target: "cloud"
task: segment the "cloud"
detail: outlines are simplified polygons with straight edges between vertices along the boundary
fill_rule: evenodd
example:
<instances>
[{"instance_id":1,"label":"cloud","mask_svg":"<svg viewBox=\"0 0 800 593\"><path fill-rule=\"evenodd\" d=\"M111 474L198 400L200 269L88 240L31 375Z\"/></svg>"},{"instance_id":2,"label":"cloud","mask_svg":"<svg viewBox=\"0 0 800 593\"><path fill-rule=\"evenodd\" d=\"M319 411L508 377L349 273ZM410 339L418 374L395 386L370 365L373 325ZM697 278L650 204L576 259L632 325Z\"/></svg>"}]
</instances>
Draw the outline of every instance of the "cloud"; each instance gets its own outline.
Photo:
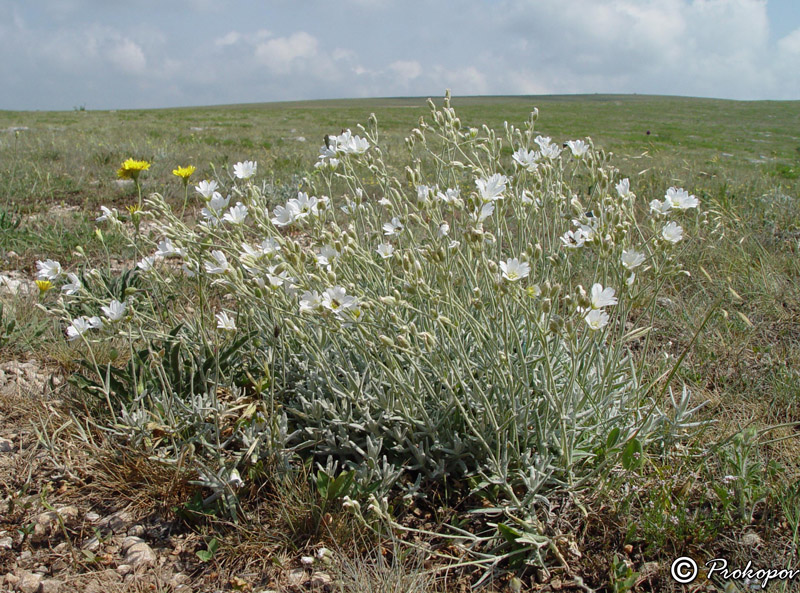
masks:
<instances>
[{"instance_id":1,"label":"cloud","mask_svg":"<svg viewBox=\"0 0 800 593\"><path fill-rule=\"evenodd\" d=\"M300 31L289 36L271 39L256 46L254 54L257 60L273 72L277 74L287 74L297 65L316 56L319 43L315 37L305 32Z\"/></svg>"},{"instance_id":2,"label":"cloud","mask_svg":"<svg viewBox=\"0 0 800 593\"><path fill-rule=\"evenodd\" d=\"M780 50L786 54L797 56L800 56L800 27L778 41L778 46Z\"/></svg>"},{"instance_id":3,"label":"cloud","mask_svg":"<svg viewBox=\"0 0 800 593\"><path fill-rule=\"evenodd\" d=\"M399 79L398 83L405 84L418 77L422 74L422 67L418 61L412 60L399 60L389 64L389 70Z\"/></svg>"},{"instance_id":4,"label":"cloud","mask_svg":"<svg viewBox=\"0 0 800 593\"><path fill-rule=\"evenodd\" d=\"M788 74L800 71L800 23L781 22L779 39L763 0L444 0L434 4L418 0L346 0L335 4L325 0L277 0L265 4L254 0L179 0L172 3L140 0L135 18L120 19L123 0L43 0L39 3L0 0L0 76L5 86L0 108L65 108L84 103L92 107L151 107L358 96L439 95L449 86L454 94L573 93L611 92L690 95L750 99L800 98L800 78ZM312 21L302 17L309 10L316 16Z\"/></svg>"},{"instance_id":5,"label":"cloud","mask_svg":"<svg viewBox=\"0 0 800 593\"><path fill-rule=\"evenodd\" d=\"M142 48L131 40L123 38L114 42L106 49L105 54L110 62L119 69L128 73L140 73L146 71L147 62Z\"/></svg>"}]
</instances>

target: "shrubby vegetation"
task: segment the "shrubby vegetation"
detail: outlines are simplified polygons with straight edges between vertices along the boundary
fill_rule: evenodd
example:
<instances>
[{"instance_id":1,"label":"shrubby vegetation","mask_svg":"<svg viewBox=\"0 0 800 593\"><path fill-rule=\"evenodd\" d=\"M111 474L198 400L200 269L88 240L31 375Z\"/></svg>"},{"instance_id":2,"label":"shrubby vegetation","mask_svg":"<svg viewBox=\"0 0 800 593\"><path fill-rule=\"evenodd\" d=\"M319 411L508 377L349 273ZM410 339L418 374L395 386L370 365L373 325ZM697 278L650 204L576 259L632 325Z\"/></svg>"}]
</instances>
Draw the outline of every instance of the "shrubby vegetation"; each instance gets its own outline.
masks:
<instances>
[{"instance_id":1,"label":"shrubby vegetation","mask_svg":"<svg viewBox=\"0 0 800 593\"><path fill-rule=\"evenodd\" d=\"M376 117L354 133L327 136L315 166L290 198L260 180L256 162L246 161L194 186L194 197L205 202L200 218L191 220L156 192L125 213L104 206L99 218L104 234L123 233L138 256L123 274L89 268L65 274L56 260L40 261L38 279L61 293L48 309L59 316L84 370L73 379L106 406L106 429L165 463L194 468L207 505L220 505L234 518L240 513L237 494L245 484L291 468L296 459L313 463L316 484L328 499L340 499L367 525L379 531L413 529L397 521L400 511L443 487L458 493L461 513L445 532L465 559L490 567L503 560L550 564L560 557L540 516L558 496L580 497L605 483L612 473L636 469L647 456L668 458L697 425L686 387L668 388L675 366L656 370L643 366L662 285L683 274L681 248L704 231L705 219L697 198L680 188L665 186L663 200L644 200L588 137L561 144L536 133L536 111L521 128L506 124L505 133L462 126L448 99L408 135L405 162L385 158ZM188 186L189 167L174 171Z\"/></svg>"}]
</instances>

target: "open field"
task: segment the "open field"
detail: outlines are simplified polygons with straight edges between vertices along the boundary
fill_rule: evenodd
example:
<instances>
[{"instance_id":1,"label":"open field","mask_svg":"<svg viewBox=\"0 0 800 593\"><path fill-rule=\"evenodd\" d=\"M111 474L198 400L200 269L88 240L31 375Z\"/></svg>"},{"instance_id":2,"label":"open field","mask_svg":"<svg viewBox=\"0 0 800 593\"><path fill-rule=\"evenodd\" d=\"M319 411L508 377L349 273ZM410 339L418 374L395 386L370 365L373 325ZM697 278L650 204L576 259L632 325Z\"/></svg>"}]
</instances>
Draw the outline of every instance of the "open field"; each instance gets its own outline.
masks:
<instances>
[{"instance_id":1,"label":"open field","mask_svg":"<svg viewBox=\"0 0 800 593\"><path fill-rule=\"evenodd\" d=\"M180 214L185 188L171 170L187 163L197 167L188 187L190 205L182 219L194 222L203 206L192 185L205 178L231 184L233 163L257 160L259 182L271 210L306 187L324 138L377 117L382 155L401 179L407 150L404 140L429 111L423 99L389 99L319 101L141 111L0 112L0 272L7 280L0 288L0 434L11 450L0 454L0 589L19 585L2 575L47 567L44 578L64 581L61 591L81 590L132 591L152 589L166 591L306 589L312 571L303 572L300 560L325 546L335 551L332 565L318 569L347 591L466 590L480 575L457 569L440 579L456 545L423 533L465 520L462 510L482 495L484 508L499 504L502 496L464 480L431 484L422 499L405 507L400 490L412 485L398 482L389 496L407 533L376 536L343 507L343 496L329 496L310 457L290 459L291 471L252 466L234 515L197 505L210 490L193 485L198 473L187 463L166 463L158 449L175 427L155 426L142 441L116 427L104 403L69 378L79 371L103 382L78 364L89 359L83 344L64 340L65 322L35 305L55 306L58 290L40 293L33 281L39 260L57 259L66 271L110 269L106 286L142 257L120 232L94 221L103 206L124 211L139 200L135 185L117 180L119 164L131 157L153 163L141 176L142 195L157 192ZM516 547L486 580L488 587L502 591L521 580L524 591L713 591L725 587L719 577L686 590L668 578L671 561L682 555L702 562L724 557L732 567L800 568L800 119L800 102L742 102L668 97L595 95L571 96L453 98L463 128L485 124L502 138L504 121L521 127L534 107L540 109L535 131L559 143L589 136L606 153L638 197L636 217L647 217L647 205L673 185L697 196L701 210L679 252L682 272L667 276L651 294L653 307L630 307L629 323L653 328L645 342L629 341L641 379L656 386L663 405L669 386L677 396L686 385L702 428L672 451L637 451L647 462L610 464L593 485L546 491L547 505L535 506L547 544L544 567L517 564ZM125 533L150 543L161 561L138 576L125 570ZM591 201L598 183L583 170L566 179L578 198ZM107 342L96 355L121 368L127 363L123 341ZM164 292L165 305L190 318L193 313L174 293ZM244 426L244 417L231 424L216 418L217 438ZM512 147L505 141L496 158L513 174ZM773 582L768 590L791 591L800 587L800 579ZM41 519L48 510L73 507L75 516ZM240 384L253 402L263 395L253 381ZM577 264L570 278L592 285L586 269ZM546 240L515 236L508 243L522 245ZM214 306L226 304L225 295L208 291ZM381 183L370 177L367 194L372 199ZM108 528L109 518L127 513L117 529ZM127 295L125 281L108 292ZM414 540L425 553L394 540ZM159 219L144 219L142 235Z\"/></svg>"}]
</instances>

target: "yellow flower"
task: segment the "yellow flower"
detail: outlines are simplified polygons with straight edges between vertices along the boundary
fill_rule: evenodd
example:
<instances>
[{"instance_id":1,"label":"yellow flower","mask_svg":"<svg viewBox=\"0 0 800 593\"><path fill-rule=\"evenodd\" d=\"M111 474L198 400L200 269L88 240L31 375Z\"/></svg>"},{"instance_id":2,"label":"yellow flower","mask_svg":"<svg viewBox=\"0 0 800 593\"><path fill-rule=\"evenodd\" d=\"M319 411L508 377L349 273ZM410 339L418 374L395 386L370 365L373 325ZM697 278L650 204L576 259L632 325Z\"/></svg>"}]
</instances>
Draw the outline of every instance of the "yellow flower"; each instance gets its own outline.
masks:
<instances>
[{"instance_id":1,"label":"yellow flower","mask_svg":"<svg viewBox=\"0 0 800 593\"><path fill-rule=\"evenodd\" d=\"M183 180L184 184L188 183L189 177L196 171L196 167L190 165L186 167L179 167L172 171L173 175L180 177Z\"/></svg>"},{"instance_id":2,"label":"yellow flower","mask_svg":"<svg viewBox=\"0 0 800 593\"><path fill-rule=\"evenodd\" d=\"M138 161L130 158L125 161L117 172L118 177L122 179L130 179L137 180L141 171L148 170L150 167L150 163L144 160Z\"/></svg>"},{"instance_id":3,"label":"yellow flower","mask_svg":"<svg viewBox=\"0 0 800 593\"><path fill-rule=\"evenodd\" d=\"M48 280L36 280L35 283L39 289L41 295L45 293L53 288L53 283Z\"/></svg>"},{"instance_id":4,"label":"yellow flower","mask_svg":"<svg viewBox=\"0 0 800 593\"><path fill-rule=\"evenodd\" d=\"M137 204L132 204L125 207L132 216L139 212L142 208Z\"/></svg>"}]
</instances>

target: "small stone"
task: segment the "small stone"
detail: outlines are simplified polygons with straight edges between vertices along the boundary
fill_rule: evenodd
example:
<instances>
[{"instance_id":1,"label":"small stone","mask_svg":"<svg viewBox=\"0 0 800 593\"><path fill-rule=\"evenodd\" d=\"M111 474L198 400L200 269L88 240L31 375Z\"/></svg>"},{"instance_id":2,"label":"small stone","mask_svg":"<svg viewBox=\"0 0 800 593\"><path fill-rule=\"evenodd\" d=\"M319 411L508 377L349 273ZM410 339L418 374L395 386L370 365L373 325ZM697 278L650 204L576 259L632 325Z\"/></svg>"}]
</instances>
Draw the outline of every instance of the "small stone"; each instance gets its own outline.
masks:
<instances>
[{"instance_id":1,"label":"small stone","mask_svg":"<svg viewBox=\"0 0 800 593\"><path fill-rule=\"evenodd\" d=\"M129 536L142 537L146 531L143 525L134 525L128 529L127 534Z\"/></svg>"},{"instance_id":2,"label":"small stone","mask_svg":"<svg viewBox=\"0 0 800 593\"><path fill-rule=\"evenodd\" d=\"M744 534L741 538L741 542L743 546L752 548L756 547L762 543L762 539L755 533L749 532Z\"/></svg>"},{"instance_id":3,"label":"small stone","mask_svg":"<svg viewBox=\"0 0 800 593\"><path fill-rule=\"evenodd\" d=\"M125 552L132 546L136 544L145 543L143 539L137 536L130 535L122 539L120 546L123 552Z\"/></svg>"},{"instance_id":4,"label":"small stone","mask_svg":"<svg viewBox=\"0 0 800 593\"><path fill-rule=\"evenodd\" d=\"M157 557L152 548L147 543L141 542L143 543L136 543L129 547L124 560L125 564L129 564L136 568L153 565L157 562Z\"/></svg>"},{"instance_id":5,"label":"small stone","mask_svg":"<svg viewBox=\"0 0 800 593\"><path fill-rule=\"evenodd\" d=\"M9 439L4 438L0 438L0 453L5 453L12 452L15 450L13 442Z\"/></svg>"},{"instance_id":6,"label":"small stone","mask_svg":"<svg viewBox=\"0 0 800 593\"><path fill-rule=\"evenodd\" d=\"M291 570L287 574L287 578L289 586L299 586L305 581L306 577L306 573L304 569L299 568Z\"/></svg>"},{"instance_id":7,"label":"small stone","mask_svg":"<svg viewBox=\"0 0 800 593\"><path fill-rule=\"evenodd\" d=\"M41 582L41 593L59 593L60 590L63 584L63 581L56 579L46 579Z\"/></svg>"},{"instance_id":8,"label":"small stone","mask_svg":"<svg viewBox=\"0 0 800 593\"><path fill-rule=\"evenodd\" d=\"M4 579L5 583L11 587L15 587L19 583L20 579L18 576L10 572L5 575Z\"/></svg>"},{"instance_id":9,"label":"small stone","mask_svg":"<svg viewBox=\"0 0 800 593\"><path fill-rule=\"evenodd\" d=\"M117 573L123 576L127 575L133 571L133 567L131 565L127 564L121 564L116 568Z\"/></svg>"},{"instance_id":10,"label":"small stone","mask_svg":"<svg viewBox=\"0 0 800 593\"><path fill-rule=\"evenodd\" d=\"M327 573L323 572L316 572L311 578L308 584L311 588L323 588L331 585L333 579Z\"/></svg>"},{"instance_id":11,"label":"small stone","mask_svg":"<svg viewBox=\"0 0 800 593\"><path fill-rule=\"evenodd\" d=\"M42 579L41 575L29 572L23 572L17 585L17 589L22 593L38 593L40 588Z\"/></svg>"},{"instance_id":12,"label":"small stone","mask_svg":"<svg viewBox=\"0 0 800 593\"><path fill-rule=\"evenodd\" d=\"M74 506L65 506L57 510L58 514L66 524L72 524L76 522L80 514L78 508Z\"/></svg>"},{"instance_id":13,"label":"small stone","mask_svg":"<svg viewBox=\"0 0 800 593\"><path fill-rule=\"evenodd\" d=\"M0 538L0 550L9 550L13 548L13 541L11 537L2 537L4 538Z\"/></svg>"},{"instance_id":14,"label":"small stone","mask_svg":"<svg viewBox=\"0 0 800 593\"><path fill-rule=\"evenodd\" d=\"M639 571L641 578L648 579L654 576L659 573L660 567L660 563L655 561L651 561L643 564Z\"/></svg>"},{"instance_id":15,"label":"small stone","mask_svg":"<svg viewBox=\"0 0 800 593\"><path fill-rule=\"evenodd\" d=\"M131 515L125 511L120 511L102 519L98 524L99 528L108 529L115 533L121 533L127 530L128 527L132 521Z\"/></svg>"},{"instance_id":16,"label":"small stone","mask_svg":"<svg viewBox=\"0 0 800 593\"><path fill-rule=\"evenodd\" d=\"M101 516L97 513L92 511L92 512L87 513L85 516L86 521L93 523L94 523L98 522L101 518Z\"/></svg>"},{"instance_id":17,"label":"small stone","mask_svg":"<svg viewBox=\"0 0 800 593\"><path fill-rule=\"evenodd\" d=\"M173 588L188 583L191 577L180 572L178 572L172 576L168 584L173 587Z\"/></svg>"},{"instance_id":18,"label":"small stone","mask_svg":"<svg viewBox=\"0 0 800 593\"><path fill-rule=\"evenodd\" d=\"M100 542L98 537L92 537L83 544L82 549L90 551L95 551L99 548Z\"/></svg>"}]
</instances>

